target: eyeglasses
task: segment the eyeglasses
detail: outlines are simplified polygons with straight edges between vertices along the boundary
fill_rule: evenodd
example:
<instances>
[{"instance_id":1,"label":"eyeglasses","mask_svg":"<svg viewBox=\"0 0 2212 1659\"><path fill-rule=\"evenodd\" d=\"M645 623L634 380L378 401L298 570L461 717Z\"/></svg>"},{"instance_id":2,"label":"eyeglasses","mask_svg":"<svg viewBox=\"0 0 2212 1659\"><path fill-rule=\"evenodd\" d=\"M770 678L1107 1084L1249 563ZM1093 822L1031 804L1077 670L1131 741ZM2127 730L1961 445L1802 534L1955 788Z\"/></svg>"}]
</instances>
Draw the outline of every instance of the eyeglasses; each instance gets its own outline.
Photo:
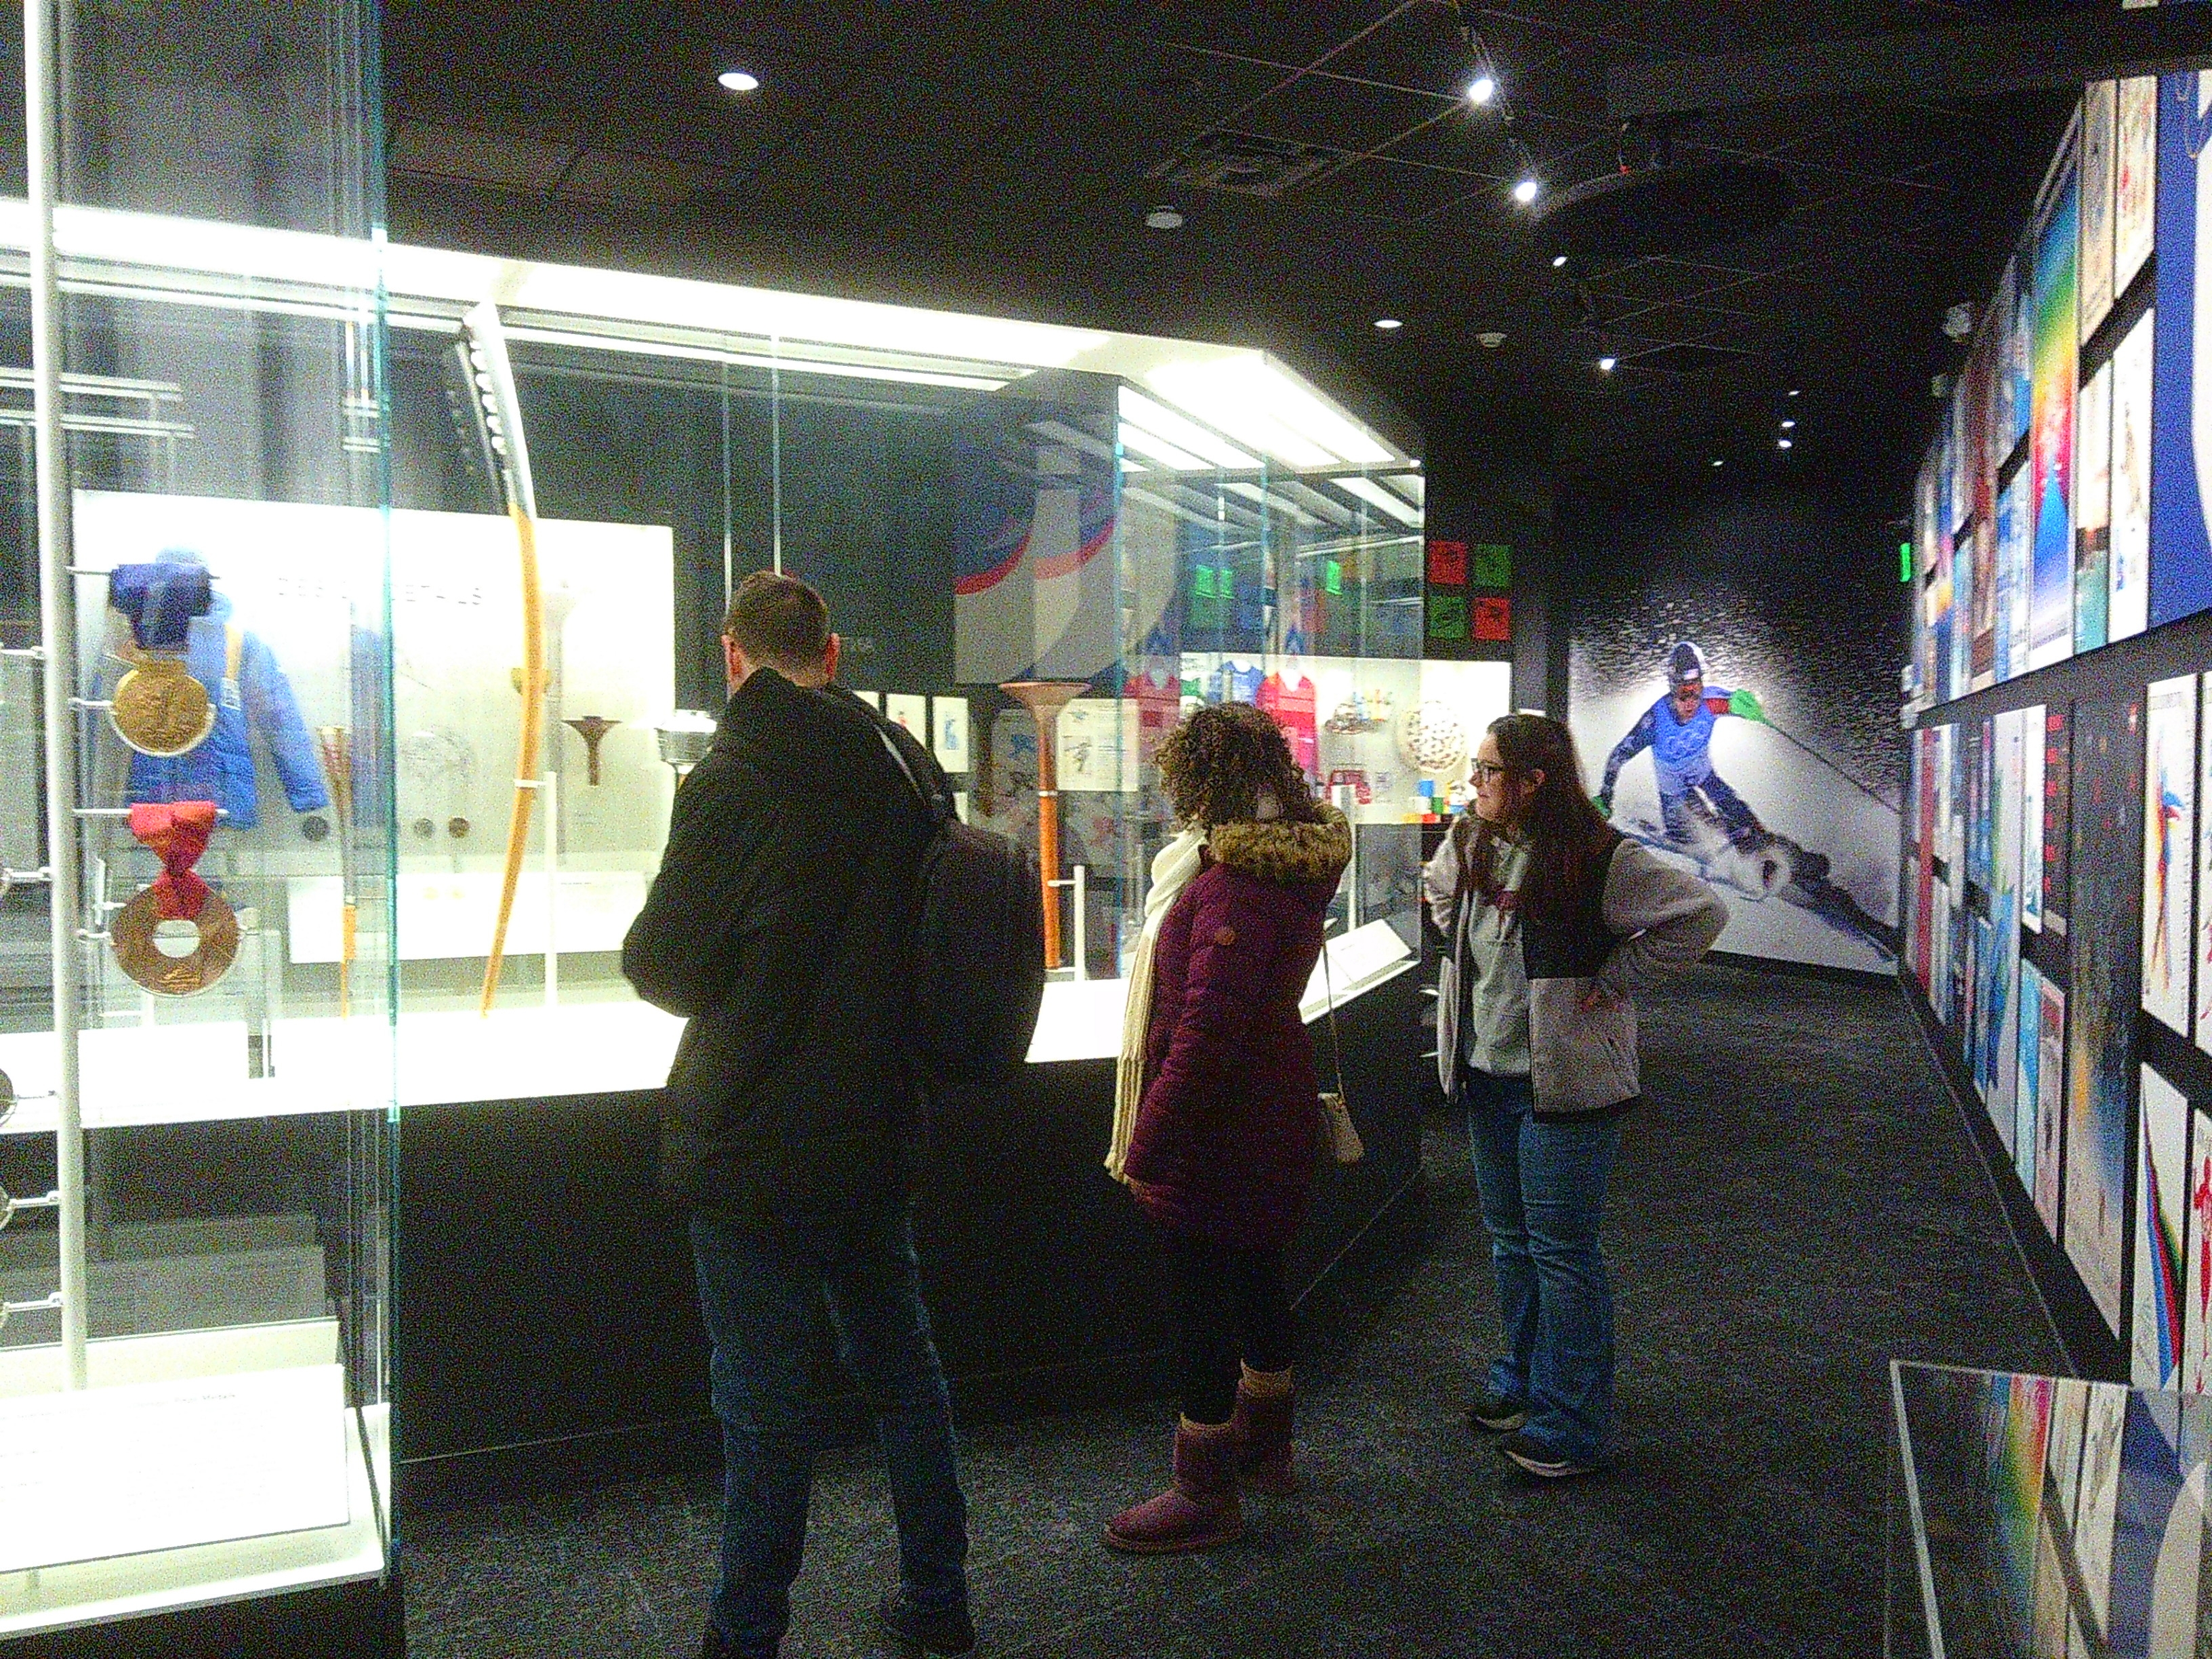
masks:
<instances>
[{"instance_id":1,"label":"eyeglasses","mask_svg":"<svg viewBox=\"0 0 2212 1659\"><path fill-rule=\"evenodd\" d=\"M1495 763L1478 759L1471 763L1471 777L1477 785L1486 784L1496 779L1516 772L1518 769L1505 763Z\"/></svg>"}]
</instances>

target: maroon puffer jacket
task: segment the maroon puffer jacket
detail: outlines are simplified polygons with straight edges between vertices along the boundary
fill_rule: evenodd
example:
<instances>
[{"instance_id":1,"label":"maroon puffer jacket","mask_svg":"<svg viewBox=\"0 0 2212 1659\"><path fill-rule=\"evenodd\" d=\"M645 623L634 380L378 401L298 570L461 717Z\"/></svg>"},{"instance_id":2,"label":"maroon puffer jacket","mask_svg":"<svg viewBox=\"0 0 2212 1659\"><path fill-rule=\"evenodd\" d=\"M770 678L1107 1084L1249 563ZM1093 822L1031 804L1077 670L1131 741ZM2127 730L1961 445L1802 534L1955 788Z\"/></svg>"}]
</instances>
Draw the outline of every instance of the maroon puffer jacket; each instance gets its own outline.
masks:
<instances>
[{"instance_id":1,"label":"maroon puffer jacket","mask_svg":"<svg viewBox=\"0 0 2212 1659\"><path fill-rule=\"evenodd\" d=\"M1152 1003L1147 1024L1146 1085L1124 1170L1134 1196L1146 1213L1170 1229L1220 1239L1241 1249L1283 1246L1300 1224L1316 1169L1319 1127L1314 1051L1298 1008L1322 944L1322 918L1350 856L1351 830L1340 812L1325 805L1322 823L1239 823L1218 826L1210 834L1205 866L1169 909L1157 940Z\"/></svg>"}]
</instances>

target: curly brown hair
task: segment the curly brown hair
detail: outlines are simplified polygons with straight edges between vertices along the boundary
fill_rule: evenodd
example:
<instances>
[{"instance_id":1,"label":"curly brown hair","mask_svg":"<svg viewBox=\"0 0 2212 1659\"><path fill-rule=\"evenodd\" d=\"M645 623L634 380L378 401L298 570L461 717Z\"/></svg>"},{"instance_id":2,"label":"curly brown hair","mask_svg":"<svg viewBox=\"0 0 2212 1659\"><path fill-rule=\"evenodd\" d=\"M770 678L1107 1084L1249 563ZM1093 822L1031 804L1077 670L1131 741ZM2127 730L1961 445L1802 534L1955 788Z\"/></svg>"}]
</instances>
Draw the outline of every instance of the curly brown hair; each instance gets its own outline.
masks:
<instances>
[{"instance_id":1,"label":"curly brown hair","mask_svg":"<svg viewBox=\"0 0 2212 1659\"><path fill-rule=\"evenodd\" d=\"M1292 757L1283 731L1271 715L1251 705L1230 703L1194 709L1163 741L1157 755L1162 781L1179 820L1204 828L1255 818L1261 790L1272 795L1286 819L1310 823L1318 817L1316 805L1304 775Z\"/></svg>"}]
</instances>

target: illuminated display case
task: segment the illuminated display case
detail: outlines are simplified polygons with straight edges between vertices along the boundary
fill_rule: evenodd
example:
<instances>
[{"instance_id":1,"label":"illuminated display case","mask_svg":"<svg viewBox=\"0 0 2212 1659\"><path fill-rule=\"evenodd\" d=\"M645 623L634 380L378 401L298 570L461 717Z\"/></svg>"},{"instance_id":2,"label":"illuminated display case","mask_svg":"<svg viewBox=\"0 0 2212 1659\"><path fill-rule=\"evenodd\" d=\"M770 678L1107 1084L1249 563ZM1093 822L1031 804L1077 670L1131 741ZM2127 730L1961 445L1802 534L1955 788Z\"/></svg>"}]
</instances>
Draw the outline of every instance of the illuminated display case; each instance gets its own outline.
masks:
<instances>
[{"instance_id":1,"label":"illuminated display case","mask_svg":"<svg viewBox=\"0 0 2212 1659\"><path fill-rule=\"evenodd\" d=\"M1111 1060L1151 857L1172 832L1153 755L1185 709L1232 698L1273 710L1309 775L1358 826L1307 1012L1347 1007L1415 966L1419 817L1462 775L1474 738L1424 704L1420 463L1273 360L1248 350L382 244L363 154L374 121L359 64L323 65L355 149L300 161L295 191L145 186L175 173L113 154L55 210L69 536L1 525L0 854L20 878L0 908L0 1060L22 1098L0 1139L0 1178L19 1200L70 1190L69 1231L27 1208L0 1237L0 1407L33 1413L147 1385L246 1401L283 1384L329 1417L323 1496L344 1510L222 1524L258 1540L183 1565L137 1535L76 1542L11 1493L0 1519L0 1633L385 1571L390 1534L388 1243L400 1115L471 1103L592 1103L659 1087L680 1024L635 1000L618 973L618 946L658 865L674 791L723 704L719 623L733 581L777 567L818 586L846 641L844 680L929 741L970 817L1042 849L1052 970L1031 1070ZM221 973L172 966L191 928L129 920L179 904L156 849L193 801L216 811L196 872L235 927ZM34 499L32 307L20 274L1 297L0 414L25 442L0 453L21 502ZM30 251L46 216L36 204L0 201L0 251ZM400 1335L481 1327L432 1296L405 1305ZM199 687L209 714L147 695L164 674ZM1412 1165L1378 1155L1372 1178L1401 1191ZM41 560L62 592L41 621ZM93 1389L64 1388L81 1351Z\"/></svg>"}]
</instances>

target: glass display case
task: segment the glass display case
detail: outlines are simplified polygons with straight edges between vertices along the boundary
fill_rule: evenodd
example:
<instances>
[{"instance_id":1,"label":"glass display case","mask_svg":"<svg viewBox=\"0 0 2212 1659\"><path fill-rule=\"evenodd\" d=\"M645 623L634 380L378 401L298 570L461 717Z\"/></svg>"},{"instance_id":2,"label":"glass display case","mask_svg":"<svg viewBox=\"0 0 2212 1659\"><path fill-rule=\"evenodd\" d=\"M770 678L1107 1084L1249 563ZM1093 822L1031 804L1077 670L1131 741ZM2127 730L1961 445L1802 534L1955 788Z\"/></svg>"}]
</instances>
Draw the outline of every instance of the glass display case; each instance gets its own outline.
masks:
<instances>
[{"instance_id":1,"label":"glass display case","mask_svg":"<svg viewBox=\"0 0 2212 1659\"><path fill-rule=\"evenodd\" d=\"M387 1274L394 1138L389 637L376 100L360 44L374 38L374 11L340 1L167 13L76 1L28 13L29 197L0 203L0 428L10 514L0 516L0 1638L307 1589L382 1583L391 1558ZM304 291L258 276L249 257L189 277L149 266L168 237L311 239L325 252L320 277ZM301 947L319 931L343 943L319 958Z\"/></svg>"},{"instance_id":2,"label":"glass display case","mask_svg":"<svg viewBox=\"0 0 2212 1659\"><path fill-rule=\"evenodd\" d=\"M2212 1399L2083 1380L1893 1362L1885 1653L1894 1656L2051 1659L2097 1653L2193 1659L2212 1631L2207 1620L2204 1513L2208 1464L2212 1464Z\"/></svg>"},{"instance_id":3,"label":"glass display case","mask_svg":"<svg viewBox=\"0 0 2212 1659\"><path fill-rule=\"evenodd\" d=\"M384 1572L390 1549L387 1280L397 1127L407 1106L591 1096L658 1087L680 1028L628 991L618 948L658 865L673 794L723 707L720 623L732 584L758 568L798 574L828 598L850 685L925 738L957 785L963 813L1040 849L1051 978L1032 1062L1111 1058L1151 857L1171 832L1155 751L1185 709L1231 699L1271 709L1310 780L1358 830L1307 1012L1347 1002L1415 965L1419 821L1462 778L1475 730L1423 694L1420 463L1272 359L1249 350L399 246L378 234L367 72L335 47L369 20L335 8L311 30L343 142L312 146L289 128L236 154L163 153L141 106L159 40L94 9L71 177L51 216L58 270L48 304L37 255L46 204L0 201L0 419L21 441L0 452L19 510L0 524L0 1042L17 1100L0 1136L0 1175L19 1212L0 1238L0 1419L44 1449L1 1473L0 1634ZM50 475L34 463L40 432L65 449Z\"/></svg>"}]
</instances>

